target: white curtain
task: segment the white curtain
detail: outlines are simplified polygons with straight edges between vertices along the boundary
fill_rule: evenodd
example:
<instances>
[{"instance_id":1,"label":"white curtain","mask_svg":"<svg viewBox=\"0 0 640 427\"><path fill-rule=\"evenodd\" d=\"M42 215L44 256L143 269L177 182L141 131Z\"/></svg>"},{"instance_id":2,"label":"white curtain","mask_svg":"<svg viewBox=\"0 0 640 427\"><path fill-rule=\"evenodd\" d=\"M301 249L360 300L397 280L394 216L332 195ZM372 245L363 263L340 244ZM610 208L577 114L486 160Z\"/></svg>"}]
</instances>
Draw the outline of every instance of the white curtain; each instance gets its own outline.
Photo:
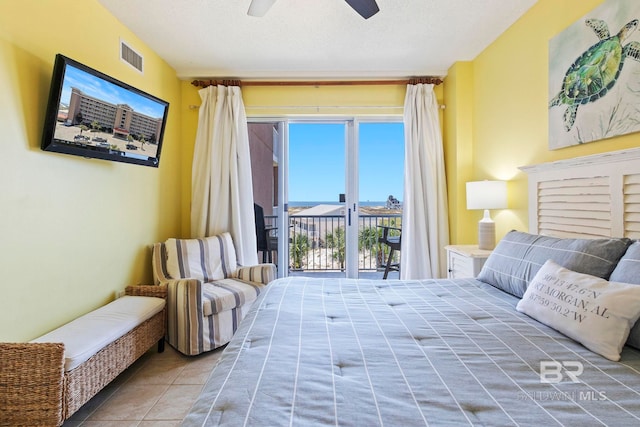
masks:
<instances>
[{"instance_id":1,"label":"white curtain","mask_svg":"<svg viewBox=\"0 0 640 427\"><path fill-rule=\"evenodd\" d=\"M253 265L258 264L253 203L252 180L246 115L240 87L218 85L200 89L201 104L194 153L192 174L191 233L193 238L197 238L215 235L227 231L231 234L234 242L238 263L242 265Z\"/></svg>"},{"instance_id":2,"label":"white curtain","mask_svg":"<svg viewBox=\"0 0 640 427\"><path fill-rule=\"evenodd\" d=\"M420 279L446 277L446 260L444 254L444 248L449 241L447 196L442 137L440 129L438 107L432 84L409 84L407 88L404 107L405 147L405 170L400 271L402 279Z\"/></svg>"}]
</instances>

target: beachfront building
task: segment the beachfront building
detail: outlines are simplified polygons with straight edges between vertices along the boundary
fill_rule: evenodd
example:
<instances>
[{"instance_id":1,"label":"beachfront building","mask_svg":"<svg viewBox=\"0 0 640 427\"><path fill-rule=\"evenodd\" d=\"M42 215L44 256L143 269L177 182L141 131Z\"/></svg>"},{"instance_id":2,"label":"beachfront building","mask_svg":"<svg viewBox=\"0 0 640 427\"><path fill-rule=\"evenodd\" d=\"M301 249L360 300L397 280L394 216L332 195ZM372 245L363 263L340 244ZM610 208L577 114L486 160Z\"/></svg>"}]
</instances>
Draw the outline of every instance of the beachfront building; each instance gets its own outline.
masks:
<instances>
[{"instance_id":1,"label":"beachfront building","mask_svg":"<svg viewBox=\"0 0 640 427\"><path fill-rule=\"evenodd\" d=\"M103 128L112 129L115 137L126 139L129 135L142 136L147 142L157 143L157 136L161 134L162 117L156 118L148 116L136 111L127 104L112 104L105 101L88 95L76 88L72 88L67 117L67 123L72 125L97 122Z\"/></svg>"},{"instance_id":2,"label":"beachfront building","mask_svg":"<svg viewBox=\"0 0 640 427\"><path fill-rule=\"evenodd\" d=\"M312 248L320 247L322 246L327 233L331 233L336 229L340 227L344 227L344 221L345 209L344 205L319 204L290 215L292 232L303 235L306 235Z\"/></svg>"}]
</instances>

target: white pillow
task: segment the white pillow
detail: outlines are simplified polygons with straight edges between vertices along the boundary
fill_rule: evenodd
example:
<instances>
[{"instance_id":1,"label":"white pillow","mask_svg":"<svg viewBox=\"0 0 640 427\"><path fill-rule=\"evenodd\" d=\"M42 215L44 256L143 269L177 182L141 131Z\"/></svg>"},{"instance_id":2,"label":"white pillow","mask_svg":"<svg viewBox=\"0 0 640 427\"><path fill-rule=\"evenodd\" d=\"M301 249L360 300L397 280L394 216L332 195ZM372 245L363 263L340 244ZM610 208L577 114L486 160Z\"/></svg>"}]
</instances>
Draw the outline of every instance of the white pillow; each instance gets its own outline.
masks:
<instances>
[{"instance_id":1,"label":"white pillow","mask_svg":"<svg viewBox=\"0 0 640 427\"><path fill-rule=\"evenodd\" d=\"M572 271L564 268L549 259L540 269L532 280L523 297L517 305L516 309L572 338L591 350L613 361L619 361L621 351L632 327L640 316L640 286L606 281L597 277Z\"/></svg>"}]
</instances>

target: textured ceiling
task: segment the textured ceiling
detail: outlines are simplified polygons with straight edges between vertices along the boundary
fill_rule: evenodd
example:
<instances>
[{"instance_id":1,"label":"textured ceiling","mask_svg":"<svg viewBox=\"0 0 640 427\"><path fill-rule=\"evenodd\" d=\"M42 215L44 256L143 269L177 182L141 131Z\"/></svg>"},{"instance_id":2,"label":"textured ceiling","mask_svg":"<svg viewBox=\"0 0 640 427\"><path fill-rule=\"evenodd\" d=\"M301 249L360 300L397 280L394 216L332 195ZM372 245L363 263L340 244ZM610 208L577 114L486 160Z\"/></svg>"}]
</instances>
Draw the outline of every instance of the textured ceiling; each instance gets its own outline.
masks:
<instances>
[{"instance_id":1,"label":"textured ceiling","mask_svg":"<svg viewBox=\"0 0 640 427\"><path fill-rule=\"evenodd\" d=\"M251 0L98 0L102 5L174 68L180 78L226 77L248 79L370 79L401 78L424 75L444 76L453 62L472 60L534 4L536 0L376 0L381 11L366 21L341 0L278 0L264 17L257 18L246 15Z\"/></svg>"}]
</instances>

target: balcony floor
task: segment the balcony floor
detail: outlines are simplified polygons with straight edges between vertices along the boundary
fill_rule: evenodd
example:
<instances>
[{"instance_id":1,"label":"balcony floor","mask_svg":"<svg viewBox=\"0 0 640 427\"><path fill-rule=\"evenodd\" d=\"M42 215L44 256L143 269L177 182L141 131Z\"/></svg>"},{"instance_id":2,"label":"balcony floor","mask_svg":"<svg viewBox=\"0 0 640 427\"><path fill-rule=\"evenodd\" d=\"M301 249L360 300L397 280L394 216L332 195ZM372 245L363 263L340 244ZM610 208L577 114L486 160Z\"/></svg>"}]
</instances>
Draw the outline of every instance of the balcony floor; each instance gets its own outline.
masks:
<instances>
[{"instance_id":1,"label":"balcony floor","mask_svg":"<svg viewBox=\"0 0 640 427\"><path fill-rule=\"evenodd\" d=\"M341 278L345 277L345 273L336 271L290 271L288 276L302 276L318 278ZM382 279L384 272L382 271L360 271L358 277L365 279ZM388 279L399 279L399 272L395 271L391 271L388 275Z\"/></svg>"}]
</instances>

